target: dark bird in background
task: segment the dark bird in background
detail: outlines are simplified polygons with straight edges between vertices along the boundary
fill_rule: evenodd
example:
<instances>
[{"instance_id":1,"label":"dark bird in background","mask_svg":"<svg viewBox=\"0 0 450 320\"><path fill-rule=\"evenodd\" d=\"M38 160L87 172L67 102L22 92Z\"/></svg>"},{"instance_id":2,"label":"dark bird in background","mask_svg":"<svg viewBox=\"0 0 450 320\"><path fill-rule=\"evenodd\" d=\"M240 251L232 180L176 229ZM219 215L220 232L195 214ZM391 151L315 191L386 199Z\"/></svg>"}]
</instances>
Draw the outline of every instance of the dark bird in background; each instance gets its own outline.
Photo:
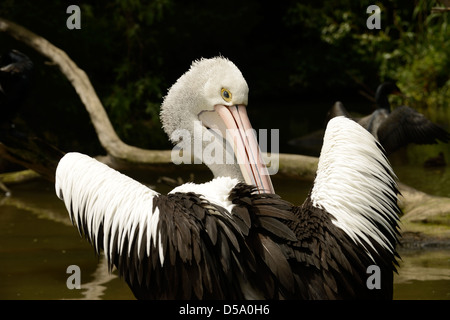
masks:
<instances>
[{"instance_id":1,"label":"dark bird in background","mask_svg":"<svg viewBox=\"0 0 450 320\"><path fill-rule=\"evenodd\" d=\"M395 83L389 82L385 82L378 86L375 96L375 100L377 108L374 112L367 116L355 120L376 137L381 144L385 149L388 155L411 143L420 144L434 144L440 141L448 143L450 139L450 134L440 126L427 119L424 115L405 105L398 107L391 112L388 96L392 94L401 94L400 90ZM337 101L328 114L329 119L341 115L349 116L349 114L341 102Z\"/></svg>"},{"instance_id":2,"label":"dark bird in background","mask_svg":"<svg viewBox=\"0 0 450 320\"><path fill-rule=\"evenodd\" d=\"M11 50L0 57L0 106L1 122L5 123L12 120L19 112L28 93L31 85L31 80L33 68L33 63L26 55L16 50Z\"/></svg>"},{"instance_id":3,"label":"dark bird in background","mask_svg":"<svg viewBox=\"0 0 450 320\"><path fill-rule=\"evenodd\" d=\"M346 109L341 101L336 101L332 107L327 113L326 122L335 117L340 116L344 116L353 119L370 132L381 144L388 155L409 144L434 144L440 141L447 143L450 141L450 134L445 129L429 120L424 115L405 105L398 107L391 112L388 96L392 94L403 95L395 83L391 82L386 82L379 85L375 94L376 110L366 116L359 118L353 118ZM289 143L291 146L313 150L320 148L323 140L323 130L319 130L308 135L290 140Z\"/></svg>"}]
</instances>

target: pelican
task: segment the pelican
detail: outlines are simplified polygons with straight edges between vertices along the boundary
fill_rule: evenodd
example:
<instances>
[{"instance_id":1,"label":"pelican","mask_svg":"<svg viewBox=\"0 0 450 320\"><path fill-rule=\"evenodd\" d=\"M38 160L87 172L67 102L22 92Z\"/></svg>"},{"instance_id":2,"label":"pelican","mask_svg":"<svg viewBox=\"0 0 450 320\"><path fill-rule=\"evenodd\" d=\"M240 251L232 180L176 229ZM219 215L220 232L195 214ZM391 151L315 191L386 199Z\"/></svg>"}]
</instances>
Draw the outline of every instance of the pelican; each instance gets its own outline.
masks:
<instances>
[{"instance_id":1,"label":"pelican","mask_svg":"<svg viewBox=\"0 0 450 320\"><path fill-rule=\"evenodd\" d=\"M161 106L162 127L174 143L189 142L189 137L202 137L200 144L204 149L212 143L217 149L232 150L235 160L233 164L207 163L216 178L203 184L188 183L177 187L167 194L161 194L85 155L74 152L68 153L60 160L56 171L55 188L57 196L63 200L73 223L100 255L102 250L111 269L116 268L138 299L321 299L392 298L393 274L396 268L398 231L397 191L395 176L380 146L372 135L352 120L338 116L329 122L314 184L303 205L295 206L276 195L255 138L245 133L251 126L246 110L248 103L248 85L238 68L224 56L194 61L189 70L178 79L168 92ZM373 266L378 268L378 288L372 285L370 277ZM180 135L180 129L184 130L189 136Z\"/></svg>"},{"instance_id":2,"label":"pelican","mask_svg":"<svg viewBox=\"0 0 450 320\"><path fill-rule=\"evenodd\" d=\"M422 114L410 107L403 105L396 108L391 112L391 107L388 98L390 94L400 95L402 93L396 84L391 82L384 82L378 86L375 95L375 100L377 109L372 113L356 121L374 135L382 145L388 155L411 143L420 144L434 144L440 141L447 143L450 139L450 134L445 129L429 120ZM337 101L329 112L328 117L330 118L343 115L350 116L341 101Z\"/></svg>"}]
</instances>

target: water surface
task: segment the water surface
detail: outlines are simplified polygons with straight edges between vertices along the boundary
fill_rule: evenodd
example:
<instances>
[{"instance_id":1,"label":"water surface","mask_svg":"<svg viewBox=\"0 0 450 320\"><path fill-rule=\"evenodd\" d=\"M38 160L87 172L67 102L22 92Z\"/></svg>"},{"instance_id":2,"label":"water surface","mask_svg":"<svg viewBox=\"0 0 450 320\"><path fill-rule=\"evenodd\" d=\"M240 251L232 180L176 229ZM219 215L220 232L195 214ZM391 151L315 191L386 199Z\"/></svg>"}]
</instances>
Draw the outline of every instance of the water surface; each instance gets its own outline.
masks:
<instances>
[{"instance_id":1,"label":"water surface","mask_svg":"<svg viewBox=\"0 0 450 320\"><path fill-rule=\"evenodd\" d=\"M104 261L96 256L92 247L82 238L71 224L63 203L55 196L53 185L45 181L38 179L23 184L11 186L12 196L8 198L0 196L0 299L133 299L133 296L126 284L114 274L108 274ZM416 250L401 250L402 259L398 274L395 278L394 299L450 299L450 260L449 247L443 248L424 248ZM274 186L278 193L288 200L296 204L302 204L312 183L286 179L274 178ZM160 174L135 172L132 175L144 181L160 192L168 192L172 187L156 181ZM69 275L66 271L69 265L78 265L81 271L81 289L67 289L66 282ZM211 177L208 172L201 171L195 173L196 181L206 181ZM185 181L191 178L188 170L174 172L171 177L179 176ZM426 170L424 174L430 174Z\"/></svg>"}]
</instances>

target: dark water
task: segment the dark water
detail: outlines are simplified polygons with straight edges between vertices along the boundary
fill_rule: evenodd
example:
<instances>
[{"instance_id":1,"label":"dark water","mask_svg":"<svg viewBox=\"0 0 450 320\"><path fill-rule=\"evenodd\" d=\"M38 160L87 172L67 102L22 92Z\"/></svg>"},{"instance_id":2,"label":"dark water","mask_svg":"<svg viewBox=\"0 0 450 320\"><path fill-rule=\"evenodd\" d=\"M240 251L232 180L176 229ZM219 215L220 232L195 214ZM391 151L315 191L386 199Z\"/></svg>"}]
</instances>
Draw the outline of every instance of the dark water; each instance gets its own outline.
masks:
<instances>
[{"instance_id":1,"label":"dark water","mask_svg":"<svg viewBox=\"0 0 450 320\"><path fill-rule=\"evenodd\" d=\"M97 258L91 246L79 236L78 231L70 224L66 210L62 202L56 198L52 184L37 179L20 185L11 186L12 196L8 198L0 196L0 299L134 299L126 284L112 274L108 274L103 259ZM394 299L450 299L450 253L448 248L432 248L402 252L399 273L395 279ZM275 189L285 198L299 205L310 189L310 183L291 180L282 180L274 178ZM78 265L81 271L81 289L67 289L66 282L70 275L66 272L69 265ZM141 172L134 174L146 181L156 181L158 175L149 174L144 177ZM172 188L156 182L153 186L160 192L166 192ZM196 181L203 181L209 179L209 173L196 173ZM177 173L185 180L189 179L189 174L184 172Z\"/></svg>"}]
</instances>

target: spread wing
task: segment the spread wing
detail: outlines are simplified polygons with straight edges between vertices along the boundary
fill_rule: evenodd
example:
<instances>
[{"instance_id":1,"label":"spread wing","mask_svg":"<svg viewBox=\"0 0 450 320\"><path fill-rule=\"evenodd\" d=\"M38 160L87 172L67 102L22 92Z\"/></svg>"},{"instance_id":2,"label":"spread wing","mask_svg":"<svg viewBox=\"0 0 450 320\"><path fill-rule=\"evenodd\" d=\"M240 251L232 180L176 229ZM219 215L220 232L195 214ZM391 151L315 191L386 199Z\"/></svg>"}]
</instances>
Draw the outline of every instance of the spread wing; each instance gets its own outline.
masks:
<instances>
[{"instance_id":1,"label":"spread wing","mask_svg":"<svg viewBox=\"0 0 450 320\"><path fill-rule=\"evenodd\" d=\"M60 162L57 169L55 186L57 195L64 201L73 223L94 247L98 253L103 250L110 268L116 267L120 276L124 278L138 298L154 298L181 299L213 297L218 298L229 297L235 292L241 292L232 286L240 285L237 281L229 281L237 274L242 274L242 268L253 268L255 263L250 256L246 256L246 260L239 258L239 254L247 251L242 232L237 224L228 218L224 209L194 194L177 193L166 195L161 195L132 179L87 156L76 153L69 153Z\"/></svg>"},{"instance_id":2,"label":"spread wing","mask_svg":"<svg viewBox=\"0 0 450 320\"><path fill-rule=\"evenodd\" d=\"M428 119L422 114L407 106L400 106L393 111L389 116L381 125L378 130L378 137L380 142L386 150L388 154L410 143L423 144L435 144L438 140L447 143L450 139L450 133Z\"/></svg>"},{"instance_id":3,"label":"spread wing","mask_svg":"<svg viewBox=\"0 0 450 320\"><path fill-rule=\"evenodd\" d=\"M292 286L292 272L280 248L271 238L295 240L295 234L276 217L257 217L253 211L235 205L231 212L200 195L192 192L178 192L162 195L87 156L76 153L67 153L57 166L55 187L58 197L63 199L73 223L94 247L98 254L103 250L110 268L116 267L120 276L126 280L136 297L144 299L198 299L213 298L217 299L270 298L278 297L279 283L284 287ZM253 187L246 187L253 192Z\"/></svg>"},{"instance_id":4,"label":"spread wing","mask_svg":"<svg viewBox=\"0 0 450 320\"><path fill-rule=\"evenodd\" d=\"M394 174L385 156L381 146L369 132L355 122L344 117L336 117L329 122L325 135L315 181L309 196L302 206L293 209L300 221L294 225L299 242L296 246L300 248L294 253L308 265L307 274L316 284L310 294L320 297L353 298L392 298L392 279L397 257L396 248L398 241L398 219L400 210L397 204L397 189ZM378 265L382 271L383 290L369 290L365 283L367 276L366 271L369 265Z\"/></svg>"}]
</instances>

